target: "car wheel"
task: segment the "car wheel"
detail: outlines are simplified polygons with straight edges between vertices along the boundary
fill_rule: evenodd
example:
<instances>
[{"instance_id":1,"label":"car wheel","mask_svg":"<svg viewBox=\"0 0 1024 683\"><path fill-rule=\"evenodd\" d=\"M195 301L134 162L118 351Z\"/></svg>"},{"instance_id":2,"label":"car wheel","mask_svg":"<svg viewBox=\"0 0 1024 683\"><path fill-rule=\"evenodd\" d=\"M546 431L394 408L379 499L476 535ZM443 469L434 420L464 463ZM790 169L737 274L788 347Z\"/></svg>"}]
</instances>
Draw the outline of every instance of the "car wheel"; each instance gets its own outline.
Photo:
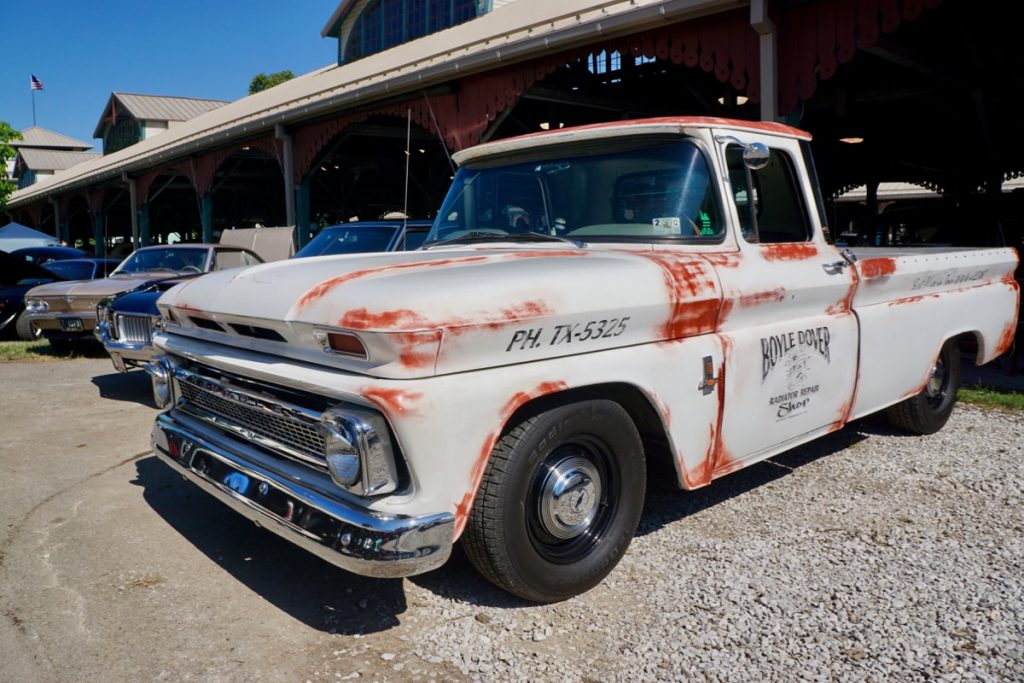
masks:
<instances>
[{"instance_id":1,"label":"car wheel","mask_svg":"<svg viewBox=\"0 0 1024 683\"><path fill-rule=\"evenodd\" d=\"M637 527L643 504L646 480L645 458L640 437L629 415L619 404L606 400L591 400L554 408L526 420L510 429L494 447L463 537L463 545L470 560L484 577L511 593L531 601L552 602L572 597L595 586L614 568L624 554Z\"/></svg>"},{"instance_id":2,"label":"car wheel","mask_svg":"<svg viewBox=\"0 0 1024 683\"><path fill-rule=\"evenodd\" d=\"M17 317L15 326L16 332L19 339L27 341L34 341L39 339L43 336L41 330L31 324L31 319L23 313Z\"/></svg>"},{"instance_id":3,"label":"car wheel","mask_svg":"<svg viewBox=\"0 0 1024 683\"><path fill-rule=\"evenodd\" d=\"M886 409L886 416L890 423L899 429L918 434L930 434L938 431L947 423L955 404L960 383L960 354L958 344L952 339L945 342L932 369L929 379L923 391Z\"/></svg>"}]
</instances>

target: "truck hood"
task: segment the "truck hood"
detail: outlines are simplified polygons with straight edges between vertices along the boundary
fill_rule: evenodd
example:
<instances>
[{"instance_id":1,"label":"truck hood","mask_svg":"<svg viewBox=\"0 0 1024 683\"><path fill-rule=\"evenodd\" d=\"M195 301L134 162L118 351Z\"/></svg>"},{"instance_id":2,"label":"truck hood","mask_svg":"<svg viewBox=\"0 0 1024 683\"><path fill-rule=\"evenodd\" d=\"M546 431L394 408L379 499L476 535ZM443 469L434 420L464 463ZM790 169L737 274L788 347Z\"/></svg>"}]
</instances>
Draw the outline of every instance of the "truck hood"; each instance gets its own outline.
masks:
<instances>
[{"instance_id":1,"label":"truck hood","mask_svg":"<svg viewBox=\"0 0 1024 683\"><path fill-rule=\"evenodd\" d=\"M384 377L416 377L574 354L711 332L716 323L722 297L713 266L694 253L642 250L547 248L527 249L474 248L315 258L266 264L238 271L209 274L168 291L160 300L160 307L173 309L182 323L177 333L270 351L267 343L232 334L235 322L248 326L259 320L290 342L277 348L283 355L311 352L302 358ZM313 330L351 330L366 346L368 358L361 361L323 352ZM220 322L225 332L217 335L202 318ZM200 317L198 327L189 323Z\"/></svg>"}]
</instances>

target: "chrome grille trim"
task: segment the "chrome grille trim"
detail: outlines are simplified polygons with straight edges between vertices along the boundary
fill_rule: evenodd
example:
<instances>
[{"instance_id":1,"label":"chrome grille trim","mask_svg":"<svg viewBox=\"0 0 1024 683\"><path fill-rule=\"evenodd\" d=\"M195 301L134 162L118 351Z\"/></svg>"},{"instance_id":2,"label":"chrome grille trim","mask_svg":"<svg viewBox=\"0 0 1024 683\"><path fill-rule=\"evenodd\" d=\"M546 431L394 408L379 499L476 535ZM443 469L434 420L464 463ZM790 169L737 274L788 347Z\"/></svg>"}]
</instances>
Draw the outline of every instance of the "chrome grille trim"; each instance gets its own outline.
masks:
<instances>
[{"instance_id":1,"label":"chrome grille trim","mask_svg":"<svg viewBox=\"0 0 1024 683\"><path fill-rule=\"evenodd\" d=\"M320 413L280 400L263 396L234 385L224 379L213 379L179 367L174 369L175 394L179 396L178 409L251 441L326 471L324 438L320 428Z\"/></svg>"},{"instance_id":2,"label":"chrome grille trim","mask_svg":"<svg viewBox=\"0 0 1024 683\"><path fill-rule=\"evenodd\" d=\"M151 316L146 314L136 315L115 313L114 317L118 340L122 342L133 343L152 344L151 328L152 320Z\"/></svg>"}]
</instances>

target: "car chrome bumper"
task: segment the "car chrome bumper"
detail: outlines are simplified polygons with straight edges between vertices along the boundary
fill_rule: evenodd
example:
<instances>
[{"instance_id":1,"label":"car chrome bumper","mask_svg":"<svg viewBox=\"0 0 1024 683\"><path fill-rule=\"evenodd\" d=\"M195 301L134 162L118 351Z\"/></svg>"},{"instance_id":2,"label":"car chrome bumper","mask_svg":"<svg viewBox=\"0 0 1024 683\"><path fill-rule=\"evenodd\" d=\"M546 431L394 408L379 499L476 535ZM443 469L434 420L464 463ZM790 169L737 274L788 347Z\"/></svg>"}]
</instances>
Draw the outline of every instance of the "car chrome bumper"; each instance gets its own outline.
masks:
<instances>
[{"instance_id":1,"label":"car chrome bumper","mask_svg":"<svg viewBox=\"0 0 1024 683\"><path fill-rule=\"evenodd\" d=\"M333 564L351 572L372 577L400 577L422 573L440 567L450 556L453 540L454 516L448 512L415 517L385 515L356 507L341 499L329 497L304 481L302 477L286 476L261 464L267 457L254 448L187 418L179 418L166 411L157 417L152 434L153 451L164 461L198 486L255 523Z\"/></svg>"},{"instance_id":2,"label":"car chrome bumper","mask_svg":"<svg viewBox=\"0 0 1024 683\"><path fill-rule=\"evenodd\" d=\"M93 330L94 336L104 347L110 356L116 370L123 373L131 367L138 366L143 366L157 355L156 348L152 343L136 342L122 342L110 336L109 331L109 324L105 322L99 322Z\"/></svg>"}]
</instances>

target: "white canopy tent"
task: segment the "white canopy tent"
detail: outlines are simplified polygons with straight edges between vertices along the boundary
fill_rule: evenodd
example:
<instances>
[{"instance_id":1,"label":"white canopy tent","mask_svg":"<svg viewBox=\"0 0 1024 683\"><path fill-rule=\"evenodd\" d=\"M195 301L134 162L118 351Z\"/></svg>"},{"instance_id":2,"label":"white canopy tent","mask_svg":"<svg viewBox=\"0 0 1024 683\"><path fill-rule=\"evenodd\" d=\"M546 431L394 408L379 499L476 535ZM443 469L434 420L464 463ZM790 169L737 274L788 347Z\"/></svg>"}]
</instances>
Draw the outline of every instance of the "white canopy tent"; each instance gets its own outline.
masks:
<instances>
[{"instance_id":1,"label":"white canopy tent","mask_svg":"<svg viewBox=\"0 0 1024 683\"><path fill-rule=\"evenodd\" d=\"M0 229L0 250L10 253L15 250L28 247L47 246L60 246L60 241L54 237L15 222L11 222Z\"/></svg>"}]
</instances>

